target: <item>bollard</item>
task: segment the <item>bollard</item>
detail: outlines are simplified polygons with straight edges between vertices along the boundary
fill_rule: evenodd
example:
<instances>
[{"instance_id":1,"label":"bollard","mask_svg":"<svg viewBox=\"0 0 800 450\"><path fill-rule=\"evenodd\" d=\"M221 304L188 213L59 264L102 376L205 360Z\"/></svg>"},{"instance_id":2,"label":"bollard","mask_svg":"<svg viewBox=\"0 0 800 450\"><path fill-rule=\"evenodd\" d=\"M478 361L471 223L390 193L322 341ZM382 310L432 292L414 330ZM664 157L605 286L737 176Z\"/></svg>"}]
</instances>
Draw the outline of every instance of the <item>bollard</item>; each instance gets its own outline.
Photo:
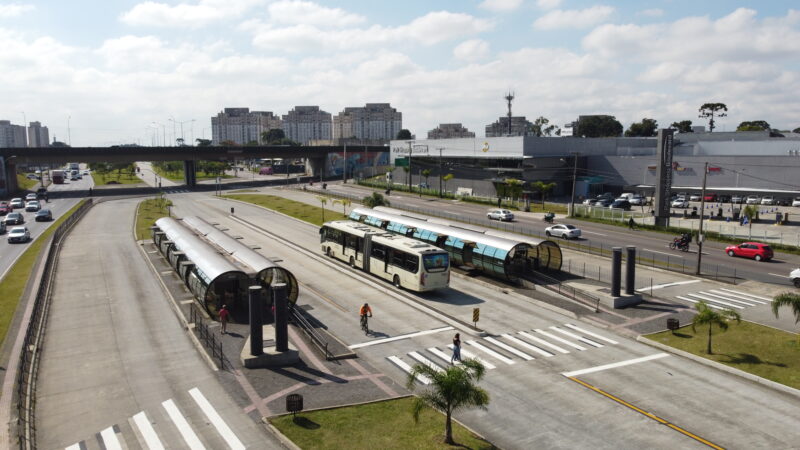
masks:
<instances>
[{"instance_id":1,"label":"bollard","mask_svg":"<svg viewBox=\"0 0 800 450\"><path fill-rule=\"evenodd\" d=\"M262 303L260 300L260 286L251 286L248 288L249 300L249 313L250 335L250 355L255 356L263 355L263 330Z\"/></svg>"},{"instance_id":2,"label":"bollard","mask_svg":"<svg viewBox=\"0 0 800 450\"><path fill-rule=\"evenodd\" d=\"M272 286L273 300L275 308L275 334L276 350L280 352L288 351L288 318L287 295L287 287L285 283L277 283Z\"/></svg>"},{"instance_id":3,"label":"bollard","mask_svg":"<svg viewBox=\"0 0 800 450\"><path fill-rule=\"evenodd\" d=\"M620 297L621 279L621 257L622 251L621 247L612 247L612 258L611 297Z\"/></svg>"},{"instance_id":4,"label":"bollard","mask_svg":"<svg viewBox=\"0 0 800 450\"><path fill-rule=\"evenodd\" d=\"M634 295L635 287L634 288L635 280L635 272L636 250L636 246L626 246L627 256L627 262L626 283L626 287L625 291L626 295Z\"/></svg>"}]
</instances>

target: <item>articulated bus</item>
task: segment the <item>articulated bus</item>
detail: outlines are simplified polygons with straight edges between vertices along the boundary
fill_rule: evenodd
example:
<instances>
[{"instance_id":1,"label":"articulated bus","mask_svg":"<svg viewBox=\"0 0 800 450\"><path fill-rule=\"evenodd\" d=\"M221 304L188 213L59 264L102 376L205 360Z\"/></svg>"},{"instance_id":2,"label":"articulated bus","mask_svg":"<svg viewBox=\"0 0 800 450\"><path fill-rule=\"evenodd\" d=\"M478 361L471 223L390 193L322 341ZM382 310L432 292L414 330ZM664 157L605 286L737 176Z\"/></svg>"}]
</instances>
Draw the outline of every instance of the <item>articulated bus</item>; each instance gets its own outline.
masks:
<instances>
[{"instance_id":1,"label":"articulated bus","mask_svg":"<svg viewBox=\"0 0 800 450\"><path fill-rule=\"evenodd\" d=\"M346 220L325 223L320 230L322 252L328 256L349 263L351 267L356 267L393 283L396 287L421 292L448 287L450 278L448 253L432 245L413 239L393 234L379 228Z\"/></svg>"}]
</instances>

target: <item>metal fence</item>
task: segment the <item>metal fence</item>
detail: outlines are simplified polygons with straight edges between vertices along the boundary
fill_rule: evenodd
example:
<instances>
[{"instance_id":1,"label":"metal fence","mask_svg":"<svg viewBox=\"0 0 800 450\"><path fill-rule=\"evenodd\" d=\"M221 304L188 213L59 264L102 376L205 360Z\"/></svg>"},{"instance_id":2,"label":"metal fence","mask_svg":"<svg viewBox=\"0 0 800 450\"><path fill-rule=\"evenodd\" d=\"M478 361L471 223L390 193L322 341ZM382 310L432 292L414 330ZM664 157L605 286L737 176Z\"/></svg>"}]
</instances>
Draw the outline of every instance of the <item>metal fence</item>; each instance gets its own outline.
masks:
<instances>
[{"instance_id":1,"label":"metal fence","mask_svg":"<svg viewBox=\"0 0 800 450\"><path fill-rule=\"evenodd\" d=\"M310 322L302 313L298 308L290 308L290 317L294 324L298 326L315 346L321 351L327 360L333 360L334 356L328 347L328 343L323 338L315 329L315 328Z\"/></svg>"},{"instance_id":2,"label":"metal fence","mask_svg":"<svg viewBox=\"0 0 800 450\"><path fill-rule=\"evenodd\" d=\"M227 359L224 354L224 350L221 340L218 341L215 333L211 330L204 317L197 309L196 304L191 304L190 309L190 320L194 325L194 331L203 344L211 351L211 358L217 365L219 369L223 370L227 367L233 368L233 366Z\"/></svg>"},{"instance_id":3,"label":"metal fence","mask_svg":"<svg viewBox=\"0 0 800 450\"><path fill-rule=\"evenodd\" d=\"M53 280L57 264L58 253L62 239L70 229L93 205L90 200L81 205L78 209L56 228L48 247L46 259L32 309L21 352L16 381L17 416L17 434L20 449L36 449L35 409L36 405L36 385L41 353L48 316Z\"/></svg>"}]
</instances>

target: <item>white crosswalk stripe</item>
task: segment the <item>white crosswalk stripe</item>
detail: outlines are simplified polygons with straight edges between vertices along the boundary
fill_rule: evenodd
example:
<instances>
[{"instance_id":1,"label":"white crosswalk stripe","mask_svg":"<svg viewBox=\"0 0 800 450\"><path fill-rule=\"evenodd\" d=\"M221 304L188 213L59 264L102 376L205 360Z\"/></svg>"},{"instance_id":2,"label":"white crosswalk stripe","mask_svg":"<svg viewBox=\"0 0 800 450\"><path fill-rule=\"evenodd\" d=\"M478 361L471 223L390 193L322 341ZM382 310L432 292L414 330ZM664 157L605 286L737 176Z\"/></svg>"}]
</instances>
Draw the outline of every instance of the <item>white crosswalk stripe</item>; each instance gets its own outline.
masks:
<instances>
[{"instance_id":1,"label":"white crosswalk stripe","mask_svg":"<svg viewBox=\"0 0 800 450\"><path fill-rule=\"evenodd\" d=\"M745 308L743 306L734 304L727 301L716 299L703 294L689 293L687 296L708 302L713 302L717 304L726 306L730 308L743 309Z\"/></svg>"},{"instance_id":2,"label":"white crosswalk stripe","mask_svg":"<svg viewBox=\"0 0 800 450\"><path fill-rule=\"evenodd\" d=\"M736 295L744 296L762 300L764 302L759 302L764 304L771 303L772 299L755 295L749 293L731 290L730 289L720 288L719 290L727 292Z\"/></svg>"},{"instance_id":3,"label":"white crosswalk stripe","mask_svg":"<svg viewBox=\"0 0 800 450\"><path fill-rule=\"evenodd\" d=\"M496 366L488 361L462 348L461 352L462 356L462 359L467 358L471 359L475 359L482 363L484 367L491 370L496 368ZM448 347L452 350L453 346L451 343Z\"/></svg>"},{"instance_id":4,"label":"white crosswalk stripe","mask_svg":"<svg viewBox=\"0 0 800 450\"><path fill-rule=\"evenodd\" d=\"M502 348L528 361L533 360L533 357L521 351L494 338L490 337L486 337L485 340L492 343L497 346Z\"/></svg>"},{"instance_id":5,"label":"white crosswalk stripe","mask_svg":"<svg viewBox=\"0 0 800 450\"><path fill-rule=\"evenodd\" d=\"M532 341L548 347L554 349L554 350L563 354L567 354L571 352L561 347L539 338L527 332L523 331L519 331L518 334Z\"/></svg>"},{"instance_id":6,"label":"white crosswalk stripe","mask_svg":"<svg viewBox=\"0 0 800 450\"><path fill-rule=\"evenodd\" d=\"M115 431L113 427L109 427L99 432L104 445L105 449L110 450L122 450L122 447Z\"/></svg>"},{"instance_id":7,"label":"white crosswalk stripe","mask_svg":"<svg viewBox=\"0 0 800 450\"><path fill-rule=\"evenodd\" d=\"M578 340L592 346L599 348L603 347L603 345L581 336L575 335L575 334L562 329L556 326L552 326L549 328L560 333Z\"/></svg>"},{"instance_id":8,"label":"white crosswalk stripe","mask_svg":"<svg viewBox=\"0 0 800 450\"><path fill-rule=\"evenodd\" d=\"M189 448L193 450L203 450L205 447L177 407L172 399L170 399L161 403L172 421L175 425Z\"/></svg>"},{"instance_id":9,"label":"white crosswalk stripe","mask_svg":"<svg viewBox=\"0 0 800 450\"><path fill-rule=\"evenodd\" d=\"M412 351L407 354L420 363L430 368L439 372L443 371L443 369L432 361L415 351Z\"/></svg>"},{"instance_id":10,"label":"white crosswalk stripe","mask_svg":"<svg viewBox=\"0 0 800 450\"><path fill-rule=\"evenodd\" d=\"M386 358L407 373L411 373L413 368L398 357L393 355ZM432 381L423 375L417 375L416 380L428 386Z\"/></svg>"},{"instance_id":11,"label":"white crosswalk stripe","mask_svg":"<svg viewBox=\"0 0 800 450\"><path fill-rule=\"evenodd\" d=\"M742 293L725 289L720 289L718 290L711 290L711 292L717 293L731 297L737 298L757 303L758 304L767 304L771 302L771 300L767 300L762 297L756 296L746 293Z\"/></svg>"},{"instance_id":12,"label":"white crosswalk stripe","mask_svg":"<svg viewBox=\"0 0 800 450\"><path fill-rule=\"evenodd\" d=\"M448 355L444 352L436 347L431 347L426 350L448 363L450 363L452 355ZM457 361L455 361L455 364L457 365L461 364Z\"/></svg>"},{"instance_id":13,"label":"white crosswalk stripe","mask_svg":"<svg viewBox=\"0 0 800 450\"><path fill-rule=\"evenodd\" d=\"M579 345L566 340L540 329L533 330L537 333L557 341L574 348L583 351L587 349Z\"/></svg>"},{"instance_id":14,"label":"white crosswalk stripe","mask_svg":"<svg viewBox=\"0 0 800 450\"><path fill-rule=\"evenodd\" d=\"M724 301L732 302L736 304L747 306L754 306L758 303L753 303L733 298L720 295L716 293L708 292L703 291L698 293L712 298L717 298Z\"/></svg>"},{"instance_id":15,"label":"white crosswalk stripe","mask_svg":"<svg viewBox=\"0 0 800 450\"><path fill-rule=\"evenodd\" d=\"M676 298L693 303L697 303L701 300L697 300L682 296L676 296ZM715 309L726 309L724 308L716 305L712 303L711 302L708 306Z\"/></svg>"},{"instance_id":16,"label":"white crosswalk stripe","mask_svg":"<svg viewBox=\"0 0 800 450\"><path fill-rule=\"evenodd\" d=\"M705 302L711 307L718 309L744 309L750 307L755 307L761 305L767 304L772 301L767 298L744 292L722 288L710 290L693 292L675 296L678 299L695 303L701 300Z\"/></svg>"},{"instance_id":17,"label":"white crosswalk stripe","mask_svg":"<svg viewBox=\"0 0 800 450\"><path fill-rule=\"evenodd\" d=\"M573 324L569 323L565 323L564 326L580 332L584 334L588 335L615 345L619 343L612 339L610 339L600 335L581 328Z\"/></svg>"},{"instance_id":18,"label":"white crosswalk stripe","mask_svg":"<svg viewBox=\"0 0 800 450\"><path fill-rule=\"evenodd\" d=\"M162 450L165 448L158 437L145 413L143 411L133 416L133 419L146 444L150 450Z\"/></svg>"},{"instance_id":19,"label":"white crosswalk stripe","mask_svg":"<svg viewBox=\"0 0 800 450\"><path fill-rule=\"evenodd\" d=\"M466 342L467 344L474 347L491 356L509 365L515 364L515 362L509 358L508 358L497 352L475 341L471 340Z\"/></svg>"},{"instance_id":20,"label":"white crosswalk stripe","mask_svg":"<svg viewBox=\"0 0 800 450\"><path fill-rule=\"evenodd\" d=\"M197 388L193 388L189 392L192 397L216 429L232 450L245 450L245 447L222 418L204 396Z\"/></svg>"},{"instance_id":21,"label":"white crosswalk stripe","mask_svg":"<svg viewBox=\"0 0 800 450\"><path fill-rule=\"evenodd\" d=\"M503 334L502 337L515 343L527 349L535 352L541 355L546 357L550 357L555 356L554 354L539 348L517 338L509 334Z\"/></svg>"}]
</instances>

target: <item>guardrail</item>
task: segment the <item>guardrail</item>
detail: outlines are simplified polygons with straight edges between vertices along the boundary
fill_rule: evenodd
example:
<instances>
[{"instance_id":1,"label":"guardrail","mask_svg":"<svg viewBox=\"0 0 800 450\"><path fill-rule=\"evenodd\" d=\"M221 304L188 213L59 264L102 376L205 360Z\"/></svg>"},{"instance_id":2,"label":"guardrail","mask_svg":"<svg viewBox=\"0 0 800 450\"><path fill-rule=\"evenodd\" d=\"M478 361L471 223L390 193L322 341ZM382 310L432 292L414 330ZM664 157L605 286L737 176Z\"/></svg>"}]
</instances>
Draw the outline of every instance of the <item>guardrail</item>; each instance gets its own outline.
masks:
<instances>
[{"instance_id":1,"label":"guardrail","mask_svg":"<svg viewBox=\"0 0 800 450\"><path fill-rule=\"evenodd\" d=\"M326 360L330 360L334 359L334 355L328 350L328 344L319 333L317 333L313 326L303 315L297 308L290 308L290 317L296 325L300 327L300 328L309 339L325 356Z\"/></svg>"},{"instance_id":2,"label":"guardrail","mask_svg":"<svg viewBox=\"0 0 800 450\"><path fill-rule=\"evenodd\" d=\"M214 362L218 362L218 368L223 370L227 367L233 368L232 363L225 358L223 346L221 340L218 341L216 335L206 323L204 316L198 312L196 304L191 304L190 311L190 320L194 325L194 329L198 338L202 341L205 346L211 350L211 357Z\"/></svg>"},{"instance_id":3,"label":"guardrail","mask_svg":"<svg viewBox=\"0 0 800 450\"><path fill-rule=\"evenodd\" d=\"M559 294L568 297L575 301L591 307L595 309L595 312L599 312L600 298L581 290L568 285L565 285L560 281L554 278L539 272L534 271L532 275L532 280L539 285Z\"/></svg>"},{"instance_id":4,"label":"guardrail","mask_svg":"<svg viewBox=\"0 0 800 450\"><path fill-rule=\"evenodd\" d=\"M54 231L47 250L47 256L38 287L20 356L16 382L17 416L17 433L20 449L36 449L35 411L36 401L35 394L39 363L50 304L54 274L57 267L57 259L61 241L71 228L94 205L90 200L82 205L71 215Z\"/></svg>"}]
</instances>

